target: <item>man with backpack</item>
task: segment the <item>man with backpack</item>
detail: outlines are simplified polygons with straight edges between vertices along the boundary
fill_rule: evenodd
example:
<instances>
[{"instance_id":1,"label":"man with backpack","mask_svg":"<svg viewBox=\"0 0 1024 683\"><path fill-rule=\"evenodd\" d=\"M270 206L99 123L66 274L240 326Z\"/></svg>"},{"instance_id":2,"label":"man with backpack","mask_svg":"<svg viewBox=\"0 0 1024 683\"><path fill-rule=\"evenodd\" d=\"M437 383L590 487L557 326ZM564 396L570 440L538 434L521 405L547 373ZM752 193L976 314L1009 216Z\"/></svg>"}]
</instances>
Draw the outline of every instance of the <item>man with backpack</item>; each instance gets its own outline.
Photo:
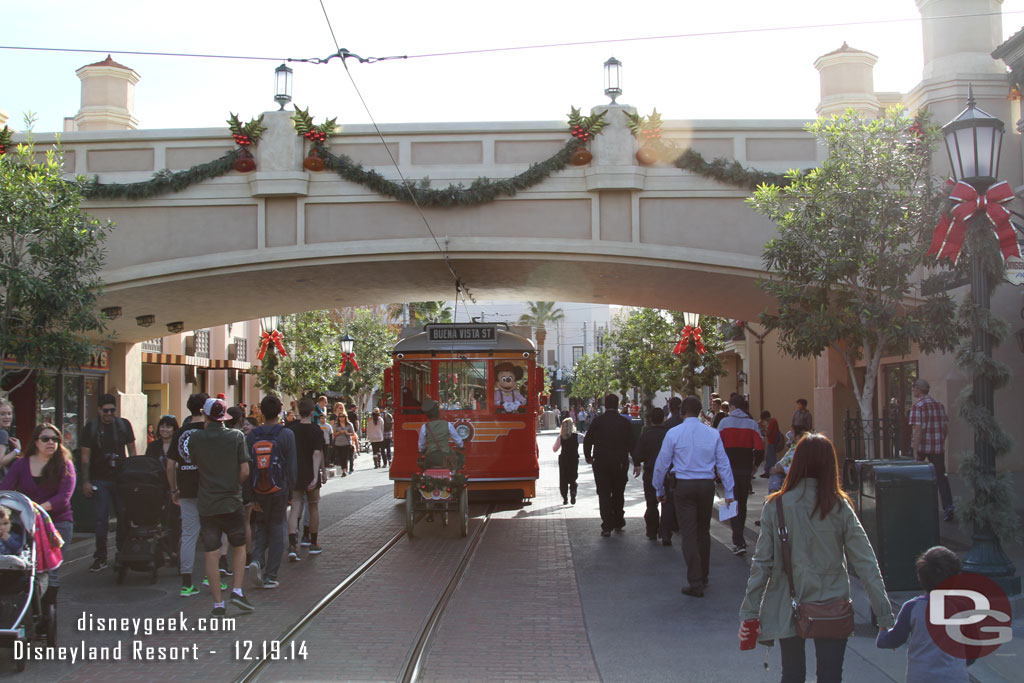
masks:
<instances>
[{"instance_id":1,"label":"man with backpack","mask_svg":"<svg viewBox=\"0 0 1024 683\"><path fill-rule=\"evenodd\" d=\"M251 460L251 481L254 497L253 517L251 521L253 540L251 568L257 584L266 589L272 589L278 586L277 576L284 553L288 503L297 475L296 446L294 432L280 423L282 403L278 396L266 395L260 403L260 410L264 417L264 424L250 431L246 438L246 444Z\"/></svg>"}]
</instances>

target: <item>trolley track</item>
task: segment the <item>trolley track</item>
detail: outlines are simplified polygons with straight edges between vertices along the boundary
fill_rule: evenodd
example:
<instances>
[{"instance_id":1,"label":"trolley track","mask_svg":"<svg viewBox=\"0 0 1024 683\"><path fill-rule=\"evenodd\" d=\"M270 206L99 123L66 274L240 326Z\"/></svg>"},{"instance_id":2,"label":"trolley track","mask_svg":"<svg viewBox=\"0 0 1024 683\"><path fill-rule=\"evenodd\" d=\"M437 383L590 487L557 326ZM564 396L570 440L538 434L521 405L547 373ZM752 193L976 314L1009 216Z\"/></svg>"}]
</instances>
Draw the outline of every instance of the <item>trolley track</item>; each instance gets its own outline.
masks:
<instances>
[{"instance_id":1,"label":"trolley track","mask_svg":"<svg viewBox=\"0 0 1024 683\"><path fill-rule=\"evenodd\" d=\"M447 607L463 579L497 506L491 502L486 513L466 544L459 562L436 601L405 659L397 680L403 683L412 683L418 681L438 627ZM304 615L297 620L280 636L279 641L282 647L296 640L314 621L318 616L331 607L361 578L380 565L382 561L408 533L404 528L397 533L326 594ZM249 683L258 679L274 661L268 658L251 663L235 680L239 683Z\"/></svg>"}]
</instances>

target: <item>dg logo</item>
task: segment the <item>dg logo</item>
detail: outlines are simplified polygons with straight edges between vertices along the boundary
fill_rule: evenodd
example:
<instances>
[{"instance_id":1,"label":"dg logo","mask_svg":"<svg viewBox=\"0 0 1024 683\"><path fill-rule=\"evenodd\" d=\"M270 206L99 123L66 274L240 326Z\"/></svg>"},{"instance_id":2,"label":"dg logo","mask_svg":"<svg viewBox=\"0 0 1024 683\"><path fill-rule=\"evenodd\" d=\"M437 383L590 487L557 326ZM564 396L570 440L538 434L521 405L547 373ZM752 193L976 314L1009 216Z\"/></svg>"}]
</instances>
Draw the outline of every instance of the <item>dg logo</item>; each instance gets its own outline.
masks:
<instances>
[{"instance_id":1,"label":"dg logo","mask_svg":"<svg viewBox=\"0 0 1024 683\"><path fill-rule=\"evenodd\" d=\"M976 659L992 653L1001 645L1012 640L1012 613L1009 600L1005 592L993 581L977 574L961 573L946 580L936 589L929 593L927 628L934 642L947 654L959 658Z\"/></svg>"}]
</instances>

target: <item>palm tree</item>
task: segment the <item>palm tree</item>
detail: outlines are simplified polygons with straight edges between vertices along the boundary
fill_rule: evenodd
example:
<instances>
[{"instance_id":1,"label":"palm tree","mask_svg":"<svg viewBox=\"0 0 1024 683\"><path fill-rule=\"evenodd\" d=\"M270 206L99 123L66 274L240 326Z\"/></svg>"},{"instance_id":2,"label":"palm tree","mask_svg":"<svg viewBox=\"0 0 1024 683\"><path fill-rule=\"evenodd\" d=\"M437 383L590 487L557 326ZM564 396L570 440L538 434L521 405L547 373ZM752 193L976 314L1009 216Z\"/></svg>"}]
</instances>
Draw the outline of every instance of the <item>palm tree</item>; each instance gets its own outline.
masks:
<instances>
[{"instance_id":1,"label":"palm tree","mask_svg":"<svg viewBox=\"0 0 1024 683\"><path fill-rule=\"evenodd\" d=\"M563 320L565 316L561 308L554 308L556 302L550 301L536 301L532 302L526 302L530 312L521 316L518 324L534 326L539 353L543 354L544 345L546 340L546 324Z\"/></svg>"},{"instance_id":2,"label":"palm tree","mask_svg":"<svg viewBox=\"0 0 1024 683\"><path fill-rule=\"evenodd\" d=\"M425 301L421 302L409 302L409 313L410 323L416 325L422 325L428 323L448 323L452 322L452 309L443 301Z\"/></svg>"}]
</instances>

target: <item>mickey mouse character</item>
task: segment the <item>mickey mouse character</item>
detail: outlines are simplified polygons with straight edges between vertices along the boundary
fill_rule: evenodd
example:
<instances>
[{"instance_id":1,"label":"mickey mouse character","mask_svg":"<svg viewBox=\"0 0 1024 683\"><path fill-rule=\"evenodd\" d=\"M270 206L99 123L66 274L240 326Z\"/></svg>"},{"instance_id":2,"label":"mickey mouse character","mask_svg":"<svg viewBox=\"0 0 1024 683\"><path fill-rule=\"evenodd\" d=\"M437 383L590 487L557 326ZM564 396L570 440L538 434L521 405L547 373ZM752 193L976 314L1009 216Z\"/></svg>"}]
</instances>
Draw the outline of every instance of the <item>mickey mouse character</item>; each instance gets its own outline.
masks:
<instances>
[{"instance_id":1,"label":"mickey mouse character","mask_svg":"<svg viewBox=\"0 0 1024 683\"><path fill-rule=\"evenodd\" d=\"M526 405L527 399L518 392L517 384L523 377L523 368L508 362L504 362L495 366L495 378L496 384L494 396L494 402L499 412L514 413Z\"/></svg>"}]
</instances>

